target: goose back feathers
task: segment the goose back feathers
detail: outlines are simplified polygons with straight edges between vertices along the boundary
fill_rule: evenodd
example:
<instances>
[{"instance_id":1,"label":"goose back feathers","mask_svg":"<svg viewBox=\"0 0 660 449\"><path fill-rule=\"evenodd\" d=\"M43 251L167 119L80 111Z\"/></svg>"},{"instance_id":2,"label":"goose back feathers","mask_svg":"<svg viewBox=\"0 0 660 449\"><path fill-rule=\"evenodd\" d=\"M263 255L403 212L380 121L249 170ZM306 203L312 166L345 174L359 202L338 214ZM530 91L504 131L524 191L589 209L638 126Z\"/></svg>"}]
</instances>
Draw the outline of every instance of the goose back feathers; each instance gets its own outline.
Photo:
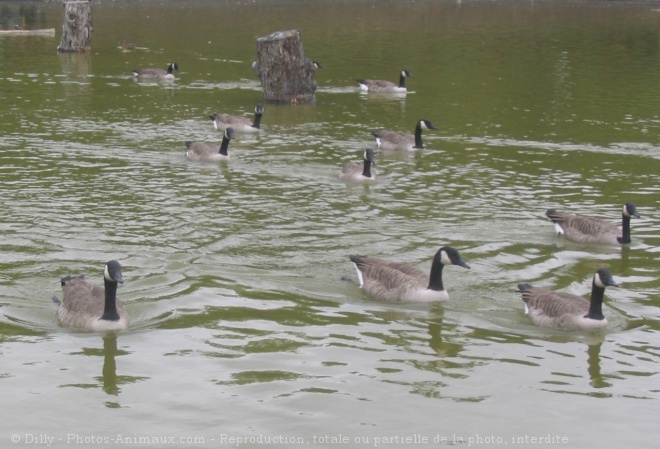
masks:
<instances>
[{"instance_id":1,"label":"goose back feathers","mask_svg":"<svg viewBox=\"0 0 660 449\"><path fill-rule=\"evenodd\" d=\"M372 131L371 134L375 137L377 145L381 150L392 151L412 151L424 148L422 138L422 131L425 129L439 129L426 119L420 119L415 126L414 134L398 131L392 131L384 129Z\"/></svg>"},{"instance_id":2,"label":"goose back feathers","mask_svg":"<svg viewBox=\"0 0 660 449\"><path fill-rule=\"evenodd\" d=\"M228 151L229 142L234 138L234 131L232 127L224 129L223 139L220 145L215 145L198 142L186 141L185 143L187 148L186 157L188 160L195 161L214 161L229 160L230 158Z\"/></svg>"},{"instance_id":3,"label":"goose back feathers","mask_svg":"<svg viewBox=\"0 0 660 449\"><path fill-rule=\"evenodd\" d=\"M245 117L219 113L210 115L209 118L213 121L214 127L217 130L224 131L226 128L231 127L237 132L258 132L260 129L260 125L264 109L262 104L257 104L255 108L255 113L254 120L251 120Z\"/></svg>"},{"instance_id":4,"label":"goose back feathers","mask_svg":"<svg viewBox=\"0 0 660 449\"><path fill-rule=\"evenodd\" d=\"M369 148L364 151L364 158L363 162L358 162L356 161L347 163L339 174L339 178L343 181L357 181L374 180L376 176L376 170L371 166L375 164L375 158L373 149Z\"/></svg>"},{"instance_id":5,"label":"goose back feathers","mask_svg":"<svg viewBox=\"0 0 660 449\"><path fill-rule=\"evenodd\" d=\"M107 263L104 272L104 287L96 286L86 281L83 276L72 277L68 276L61 279L63 295L57 314L59 322L66 327L85 329L92 331L101 331L124 330L128 324L128 316L120 300L116 297L117 285L124 282L120 264L114 260Z\"/></svg>"},{"instance_id":6,"label":"goose back feathers","mask_svg":"<svg viewBox=\"0 0 660 449\"><path fill-rule=\"evenodd\" d=\"M155 79L170 80L175 78L173 72L174 70L179 71L179 67L176 62L172 62L168 64L166 71L161 69L153 68L135 69L132 71L134 76L140 79Z\"/></svg>"},{"instance_id":7,"label":"goose back feathers","mask_svg":"<svg viewBox=\"0 0 660 449\"><path fill-rule=\"evenodd\" d=\"M368 79L360 79L356 80L362 91L371 92L391 93L406 92L407 90L405 82L407 77L413 77L408 70L402 70L400 74L399 83L398 85L393 82L384 80Z\"/></svg>"},{"instance_id":8,"label":"goose back feathers","mask_svg":"<svg viewBox=\"0 0 660 449\"><path fill-rule=\"evenodd\" d=\"M444 265L457 265L466 268L470 268L462 259L457 250L452 247L444 246L437 251L433 260L430 274L406 263L390 261L375 257L365 256L349 256L350 260L354 263L361 288L371 297L378 300L393 302L426 302L439 301L448 299L448 295L443 285L442 276Z\"/></svg>"},{"instance_id":9,"label":"goose back feathers","mask_svg":"<svg viewBox=\"0 0 660 449\"><path fill-rule=\"evenodd\" d=\"M619 287L607 269L599 269L594 276L592 282L592 288L590 301L579 296L568 293L558 292L549 289L533 287L528 284L519 284L518 289L522 294L522 299L525 304L525 312L533 323L539 326L581 330L598 329L608 327L608 322L602 312L602 305L606 286Z\"/></svg>"},{"instance_id":10,"label":"goose back feathers","mask_svg":"<svg viewBox=\"0 0 660 449\"><path fill-rule=\"evenodd\" d=\"M572 241L584 243L613 244L625 244L631 242L630 227L630 223L631 217L640 218L635 206L632 202L624 203L622 215L622 228L620 229L615 225L599 218L563 213L553 209L546 210L547 217L554 223L557 233Z\"/></svg>"}]
</instances>

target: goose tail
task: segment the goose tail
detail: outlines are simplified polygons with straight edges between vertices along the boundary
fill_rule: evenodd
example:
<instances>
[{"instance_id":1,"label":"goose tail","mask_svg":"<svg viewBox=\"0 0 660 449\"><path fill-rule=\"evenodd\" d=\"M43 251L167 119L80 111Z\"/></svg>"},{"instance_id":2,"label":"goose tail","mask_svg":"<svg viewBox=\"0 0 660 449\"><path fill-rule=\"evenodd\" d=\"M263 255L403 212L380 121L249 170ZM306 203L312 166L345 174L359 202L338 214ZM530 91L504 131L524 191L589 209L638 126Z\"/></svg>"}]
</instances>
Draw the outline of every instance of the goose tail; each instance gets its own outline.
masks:
<instances>
[{"instance_id":1,"label":"goose tail","mask_svg":"<svg viewBox=\"0 0 660 449\"><path fill-rule=\"evenodd\" d=\"M532 285L528 284L518 284L518 292L523 293L524 311L524 312L527 316L529 313L529 307L524 293L532 288Z\"/></svg>"},{"instance_id":2,"label":"goose tail","mask_svg":"<svg viewBox=\"0 0 660 449\"><path fill-rule=\"evenodd\" d=\"M359 267L359 266L362 262L362 260L363 256L349 256L350 259L353 263L355 267L358 279L358 283L360 288L364 285L364 281L362 273Z\"/></svg>"},{"instance_id":3,"label":"goose tail","mask_svg":"<svg viewBox=\"0 0 660 449\"><path fill-rule=\"evenodd\" d=\"M564 222L566 218L563 214L559 212L554 209L549 209L546 211L546 215L554 225L556 233L559 235L564 235L564 230L560 223Z\"/></svg>"},{"instance_id":4,"label":"goose tail","mask_svg":"<svg viewBox=\"0 0 660 449\"><path fill-rule=\"evenodd\" d=\"M74 279L79 279L77 278L84 279L84 275L79 275L81 276L68 276L61 278L60 282L62 287L66 285L66 283Z\"/></svg>"},{"instance_id":5,"label":"goose tail","mask_svg":"<svg viewBox=\"0 0 660 449\"><path fill-rule=\"evenodd\" d=\"M553 209L548 209L545 213L548 218L554 223L557 223L561 219L560 215L561 215L557 210Z\"/></svg>"}]
</instances>

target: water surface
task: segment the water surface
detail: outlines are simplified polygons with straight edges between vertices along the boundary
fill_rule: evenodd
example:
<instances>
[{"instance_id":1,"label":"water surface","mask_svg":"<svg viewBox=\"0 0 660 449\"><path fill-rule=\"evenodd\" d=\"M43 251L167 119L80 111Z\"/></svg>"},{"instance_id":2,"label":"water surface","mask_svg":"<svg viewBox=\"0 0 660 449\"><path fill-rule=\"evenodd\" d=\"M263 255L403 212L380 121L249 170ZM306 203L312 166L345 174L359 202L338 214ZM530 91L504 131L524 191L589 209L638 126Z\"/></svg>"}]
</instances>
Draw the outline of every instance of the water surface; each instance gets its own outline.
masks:
<instances>
[{"instance_id":1,"label":"water surface","mask_svg":"<svg viewBox=\"0 0 660 449\"><path fill-rule=\"evenodd\" d=\"M658 279L660 138L660 15L657 2L632 3L494 2L205 2L119 1L93 4L95 31L90 55L57 55L63 9L59 3L30 3L30 25L57 28L57 37L0 36L0 233L0 389L5 410L0 440L29 443L50 437L54 448L99 437L107 448L131 438L175 438L181 447L333 447L348 437L351 447L439 447L464 443L489 447L530 443L524 438L545 437L539 447L648 447L657 411L658 389L660 283ZM230 146L231 162L213 165L187 162L184 140L221 141L206 115L217 111L249 116L262 93L251 68L258 37L289 28L300 30L307 56L321 62L315 105L267 105L259 136L240 135ZM374 254L429 268L433 254L442 244L455 246L472 268L447 267L444 280L452 298L444 304L382 304L366 298L355 284L348 254ZM100 284L103 264L114 257L122 263L126 283L118 289L133 322L121 335L88 334L59 327L51 299L64 275L83 273ZM529 323L514 287L521 281L587 296L594 271L608 267L622 287L606 291L607 332L585 333L538 329ZM619 221L621 205L634 200L643 218L633 221L633 244L620 248L574 244L558 239L543 212L552 207ZM411 131L419 118L430 118L440 129L424 133L426 149L410 155L377 152L379 179L368 185L346 185L336 179L340 167L374 144L368 131L381 127ZM402 67L412 72L407 96L381 96L360 94L355 78L396 79ZM174 59L182 67L176 82L136 83L131 68L162 67ZM5 2L2 24L12 25L17 4ZM121 41L135 43L135 50L122 51ZM148 447L173 447L167 441L156 441Z\"/></svg>"}]
</instances>

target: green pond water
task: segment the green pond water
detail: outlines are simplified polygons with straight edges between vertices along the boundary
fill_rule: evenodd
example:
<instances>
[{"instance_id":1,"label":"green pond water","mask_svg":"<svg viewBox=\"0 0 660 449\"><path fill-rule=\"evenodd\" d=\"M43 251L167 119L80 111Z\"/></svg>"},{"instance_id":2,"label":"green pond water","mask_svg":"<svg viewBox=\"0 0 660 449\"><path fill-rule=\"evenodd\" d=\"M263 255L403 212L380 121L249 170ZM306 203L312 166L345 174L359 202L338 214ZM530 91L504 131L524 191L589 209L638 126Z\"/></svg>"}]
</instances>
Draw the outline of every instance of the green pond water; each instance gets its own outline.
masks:
<instances>
[{"instance_id":1,"label":"green pond water","mask_svg":"<svg viewBox=\"0 0 660 449\"><path fill-rule=\"evenodd\" d=\"M64 12L60 2L0 2L1 27L56 28L55 36L0 36L0 390L3 407L0 442L4 448L50 443L50 447L155 447L329 448L544 447L597 448L650 447L655 439L660 358L660 6L658 2L159 1L93 2L93 50L87 55L57 54ZM259 135L237 134L227 163L202 164L186 161L184 140L221 142L207 114L223 112L249 117L262 96L260 83L252 71L257 38L291 28L300 31L306 56L321 63L314 105L266 104ZM435 251L444 244L457 248L471 268L447 267L443 276L451 300L435 304L387 304L368 299L358 287L348 254L368 254L412 263L428 271ZM121 261L126 282L117 290L132 320L128 330L114 336L61 328L51 296L61 296L59 278L78 273L101 285L103 265L112 258ZM515 286L524 282L588 297L593 272L607 267L621 287L607 289L604 312L611 324L606 331L591 333L542 329L530 324ZM632 222L632 245L613 247L571 243L557 236L544 211L553 208L619 221L623 202L634 201L642 217ZM344 163L360 159L365 148L376 146L369 131L380 128L411 131L420 118L428 118L440 129L424 131L425 150L409 154L376 151L378 179L364 186L341 183L336 176ZM396 79L403 68L411 72L408 95L361 94L356 78ZM182 68L173 83L136 82L130 71L138 67L164 67L173 60ZM136 46L124 52L122 41Z\"/></svg>"}]
</instances>

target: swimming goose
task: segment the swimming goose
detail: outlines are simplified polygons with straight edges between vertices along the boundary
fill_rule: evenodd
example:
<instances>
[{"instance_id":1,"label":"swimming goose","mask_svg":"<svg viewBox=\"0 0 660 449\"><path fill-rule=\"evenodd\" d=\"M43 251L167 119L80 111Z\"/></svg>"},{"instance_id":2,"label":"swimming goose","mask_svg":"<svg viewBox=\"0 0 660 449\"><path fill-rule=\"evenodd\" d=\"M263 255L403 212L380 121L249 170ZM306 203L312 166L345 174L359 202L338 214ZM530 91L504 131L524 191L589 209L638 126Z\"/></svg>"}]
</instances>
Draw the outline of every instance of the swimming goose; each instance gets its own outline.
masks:
<instances>
[{"instance_id":1,"label":"swimming goose","mask_svg":"<svg viewBox=\"0 0 660 449\"><path fill-rule=\"evenodd\" d=\"M412 151L424 148L422 140L422 129L438 129L428 120L422 119L417 122L415 129L414 134L398 131L392 131L384 129L372 131L371 133L376 139L376 143L380 149L388 151L397 151L395 150Z\"/></svg>"},{"instance_id":2,"label":"swimming goose","mask_svg":"<svg viewBox=\"0 0 660 449\"><path fill-rule=\"evenodd\" d=\"M213 122L215 129L223 131L228 127L232 127L237 132L258 132L260 129L260 124L264 109L262 104L257 104L255 108L255 116L253 121L244 117L217 113L218 114L209 115L209 117Z\"/></svg>"},{"instance_id":3,"label":"swimming goose","mask_svg":"<svg viewBox=\"0 0 660 449\"><path fill-rule=\"evenodd\" d=\"M448 299L448 294L443 285L442 274L444 265L457 265L466 268L470 268L461 258L457 250L452 247L444 246L437 251L433 260L430 275L409 264L389 261L374 257L364 256L349 256L350 260L354 263L361 288L372 298L384 301L397 302L428 302Z\"/></svg>"},{"instance_id":4,"label":"swimming goose","mask_svg":"<svg viewBox=\"0 0 660 449\"><path fill-rule=\"evenodd\" d=\"M125 40L121 40L119 43L120 46L118 47L122 49L122 51L127 52L131 50L135 49L135 44L129 41Z\"/></svg>"},{"instance_id":5,"label":"swimming goose","mask_svg":"<svg viewBox=\"0 0 660 449\"><path fill-rule=\"evenodd\" d=\"M116 296L117 284L124 282L119 262L112 260L107 263L104 272L104 288L92 284L86 281L83 276L72 277L68 276L61 279L61 284L63 292L63 297L57 312L59 322L65 327L81 328L93 331L100 331L123 330L128 326L128 316L121 302Z\"/></svg>"},{"instance_id":6,"label":"swimming goose","mask_svg":"<svg viewBox=\"0 0 660 449\"><path fill-rule=\"evenodd\" d=\"M406 70L401 70L399 84L384 80L360 79L356 80L362 91L373 92L393 92L391 93L400 92L405 92L407 91L405 83L406 78L413 76Z\"/></svg>"},{"instance_id":7,"label":"swimming goose","mask_svg":"<svg viewBox=\"0 0 660 449\"><path fill-rule=\"evenodd\" d=\"M570 240L578 242L589 243L615 244L626 244L631 242L630 229L630 221L631 217L640 218L635 206L632 202L628 202L624 204L622 214L622 230L615 225L598 218L562 213L552 209L547 210L546 214L553 223L558 234L563 235Z\"/></svg>"},{"instance_id":8,"label":"swimming goose","mask_svg":"<svg viewBox=\"0 0 660 449\"><path fill-rule=\"evenodd\" d=\"M168 63L167 71L160 69L155 68L135 69L133 71L134 76L140 79L155 79L172 80L175 78L173 72L174 70L179 71L179 67L176 62Z\"/></svg>"},{"instance_id":9,"label":"swimming goose","mask_svg":"<svg viewBox=\"0 0 660 449\"><path fill-rule=\"evenodd\" d=\"M578 330L598 329L607 327L608 323L602 312L602 306L605 288L608 286L619 287L607 269L599 269L594 275L592 283L591 300L587 300L574 294L558 292L542 288L535 288L528 284L519 284L518 289L522 294L522 299L525 303L525 312L534 324L545 327L554 327Z\"/></svg>"},{"instance_id":10,"label":"swimming goose","mask_svg":"<svg viewBox=\"0 0 660 449\"><path fill-rule=\"evenodd\" d=\"M339 174L339 178L343 181L354 181L375 180L376 174L376 170L371 167L375 164L375 158L373 149L367 148L364 152L363 162L350 162L345 165Z\"/></svg>"},{"instance_id":11,"label":"swimming goose","mask_svg":"<svg viewBox=\"0 0 660 449\"><path fill-rule=\"evenodd\" d=\"M234 137L234 131L232 127L224 129L223 139L220 146L207 144L202 142L198 142L186 141L185 144L187 148L186 158L192 161L214 161L229 160L230 158L227 150L229 143Z\"/></svg>"}]
</instances>

